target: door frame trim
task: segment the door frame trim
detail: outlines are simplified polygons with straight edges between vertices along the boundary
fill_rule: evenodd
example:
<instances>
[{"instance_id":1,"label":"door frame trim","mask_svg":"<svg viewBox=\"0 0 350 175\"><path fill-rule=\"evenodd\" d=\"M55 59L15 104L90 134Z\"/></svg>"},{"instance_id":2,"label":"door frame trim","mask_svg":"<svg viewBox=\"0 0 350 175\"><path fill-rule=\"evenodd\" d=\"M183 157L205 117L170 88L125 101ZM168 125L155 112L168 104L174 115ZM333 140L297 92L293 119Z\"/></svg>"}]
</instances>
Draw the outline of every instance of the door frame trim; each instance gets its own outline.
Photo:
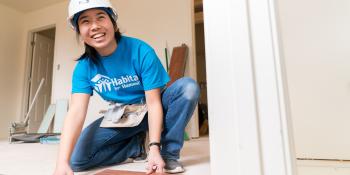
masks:
<instances>
[{"instance_id":1,"label":"door frame trim","mask_svg":"<svg viewBox=\"0 0 350 175\"><path fill-rule=\"evenodd\" d=\"M24 86L22 94L23 94L22 97L21 114L19 118L20 121L24 120L24 118L29 106L28 103L30 92L30 87L29 80L31 73L31 64L33 57L33 51L32 44L31 44L34 38L34 34L39 32L42 31L54 28L57 29L56 24L51 24L45 26L28 30L27 34L26 45L25 67L23 83ZM53 76L52 82L54 82L54 78ZM52 98L52 92L51 94L51 100Z\"/></svg>"},{"instance_id":2,"label":"door frame trim","mask_svg":"<svg viewBox=\"0 0 350 175\"><path fill-rule=\"evenodd\" d=\"M278 30L275 0L262 1L258 0L220 0L216 1L204 0L203 4L204 8L207 78L208 103L211 170L211 174L270 175L296 175L295 154L290 115L286 79L283 62L283 58Z\"/></svg>"}]
</instances>

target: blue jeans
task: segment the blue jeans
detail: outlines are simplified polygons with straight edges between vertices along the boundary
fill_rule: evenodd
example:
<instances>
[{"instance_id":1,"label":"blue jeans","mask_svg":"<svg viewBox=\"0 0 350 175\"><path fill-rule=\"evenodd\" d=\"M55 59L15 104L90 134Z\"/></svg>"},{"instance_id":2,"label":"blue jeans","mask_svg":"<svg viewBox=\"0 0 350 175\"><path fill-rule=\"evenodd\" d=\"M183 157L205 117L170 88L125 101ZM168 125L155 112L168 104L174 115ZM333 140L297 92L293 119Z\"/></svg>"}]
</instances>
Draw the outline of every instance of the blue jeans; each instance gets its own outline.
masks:
<instances>
[{"instance_id":1,"label":"blue jeans","mask_svg":"<svg viewBox=\"0 0 350 175\"><path fill-rule=\"evenodd\" d=\"M70 164L73 171L81 171L96 167L106 166L123 162L128 158L138 156L141 152L141 144L142 139L138 136L140 132L144 132L148 130L148 117L146 116L138 126L127 128L103 128L99 127L103 117L99 118L83 130L76 144L71 157ZM161 134L161 142L162 146L161 150L161 154L164 159L178 159L182 147L184 142L184 131L186 126L192 115L199 98L199 88L196 82L190 78L185 77L176 81L162 93L162 102L164 117L163 130Z\"/></svg>"}]
</instances>

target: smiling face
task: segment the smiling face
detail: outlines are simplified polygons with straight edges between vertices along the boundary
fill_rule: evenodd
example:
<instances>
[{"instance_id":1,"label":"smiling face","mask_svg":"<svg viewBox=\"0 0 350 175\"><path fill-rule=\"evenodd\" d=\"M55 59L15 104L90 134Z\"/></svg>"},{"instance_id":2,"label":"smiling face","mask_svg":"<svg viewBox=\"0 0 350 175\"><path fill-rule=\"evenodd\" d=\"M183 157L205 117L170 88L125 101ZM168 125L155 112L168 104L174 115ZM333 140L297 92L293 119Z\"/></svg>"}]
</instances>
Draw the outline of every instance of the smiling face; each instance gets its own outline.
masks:
<instances>
[{"instance_id":1,"label":"smiling face","mask_svg":"<svg viewBox=\"0 0 350 175\"><path fill-rule=\"evenodd\" d=\"M77 23L79 28L79 33L84 42L90 46L96 49L96 50L100 55L105 56L112 54L116 50L117 44L115 38L115 29L113 24L107 13L103 10L99 9L90 9L85 11L80 15Z\"/></svg>"}]
</instances>

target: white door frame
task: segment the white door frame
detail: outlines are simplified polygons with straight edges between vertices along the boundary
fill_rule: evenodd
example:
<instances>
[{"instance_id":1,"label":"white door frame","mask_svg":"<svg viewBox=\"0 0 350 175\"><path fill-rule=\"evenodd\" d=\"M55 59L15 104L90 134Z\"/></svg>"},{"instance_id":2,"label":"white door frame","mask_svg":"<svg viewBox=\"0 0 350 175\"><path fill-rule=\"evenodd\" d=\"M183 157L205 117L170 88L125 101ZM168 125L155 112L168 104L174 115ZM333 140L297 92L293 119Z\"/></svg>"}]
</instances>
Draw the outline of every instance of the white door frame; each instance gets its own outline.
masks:
<instances>
[{"instance_id":1,"label":"white door frame","mask_svg":"<svg viewBox=\"0 0 350 175\"><path fill-rule=\"evenodd\" d=\"M25 74L23 82L25 82L23 84L24 86L23 91L21 110L21 114L19 119L17 119L21 121L24 120L25 115L29 106L28 104L29 94L29 85L30 87L29 81L31 73L31 63L33 54L32 43L34 36L35 33L53 28L57 28L55 24L50 24L52 25L49 25L38 28L33 29L28 31L26 46L26 49ZM51 99L52 101L52 97L53 93L51 93ZM52 82L54 82L54 78L53 76ZM53 86L52 89L53 91Z\"/></svg>"},{"instance_id":2,"label":"white door frame","mask_svg":"<svg viewBox=\"0 0 350 175\"><path fill-rule=\"evenodd\" d=\"M291 123L289 117L287 89L284 76L284 71L276 20L276 8L274 0L215 0L204 0L204 14L206 53L208 104L209 110L211 170L213 175L220 174L255 175L296 175L295 156Z\"/></svg>"}]
</instances>

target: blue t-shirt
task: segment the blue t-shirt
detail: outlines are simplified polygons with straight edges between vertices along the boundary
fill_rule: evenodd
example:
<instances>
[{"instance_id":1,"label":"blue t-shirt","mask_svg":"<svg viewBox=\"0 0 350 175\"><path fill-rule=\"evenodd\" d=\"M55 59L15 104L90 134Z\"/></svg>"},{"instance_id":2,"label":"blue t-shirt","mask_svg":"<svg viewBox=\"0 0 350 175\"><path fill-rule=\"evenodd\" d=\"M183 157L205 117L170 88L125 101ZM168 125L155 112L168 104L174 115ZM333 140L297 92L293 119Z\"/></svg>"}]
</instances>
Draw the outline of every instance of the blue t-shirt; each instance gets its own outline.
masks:
<instances>
[{"instance_id":1,"label":"blue t-shirt","mask_svg":"<svg viewBox=\"0 0 350 175\"><path fill-rule=\"evenodd\" d=\"M145 98L145 91L157 88L163 88L170 79L155 52L149 45L142 41L131 37L122 36L115 51L110 56L100 57L100 64L94 64L91 59L86 58L79 60L73 72L72 85L72 93L80 93L93 94L93 90L99 94L104 100L127 104L141 103Z\"/></svg>"}]
</instances>

